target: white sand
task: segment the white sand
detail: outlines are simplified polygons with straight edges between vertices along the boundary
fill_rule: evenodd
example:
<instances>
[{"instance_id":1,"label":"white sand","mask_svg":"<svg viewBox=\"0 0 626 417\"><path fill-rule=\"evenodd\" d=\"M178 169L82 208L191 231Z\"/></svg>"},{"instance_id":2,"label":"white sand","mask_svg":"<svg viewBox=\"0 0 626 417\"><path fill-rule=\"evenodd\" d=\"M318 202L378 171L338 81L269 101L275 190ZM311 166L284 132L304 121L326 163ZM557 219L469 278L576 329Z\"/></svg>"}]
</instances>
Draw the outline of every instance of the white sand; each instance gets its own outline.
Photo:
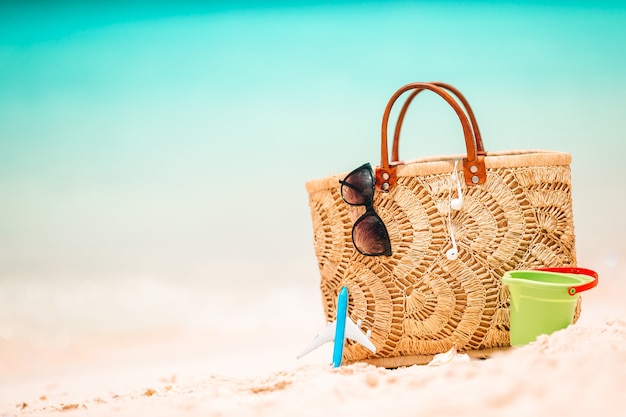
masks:
<instances>
[{"instance_id":1,"label":"white sand","mask_svg":"<svg viewBox=\"0 0 626 417\"><path fill-rule=\"evenodd\" d=\"M174 331L140 339L95 340L68 350L12 350L14 368L6 367L0 387L0 416L41 416L64 412L78 416L169 416L176 415L237 416L404 415L457 416L461 415L504 416L558 415L577 416L624 416L623 394L626 383L626 303L621 299L625 286L617 280L605 280L599 287L585 294L582 315L578 323L523 348L518 348L483 361L457 362L437 367L412 367L390 370L359 364L332 369L329 364L332 346L326 345L298 362L293 357L316 331L305 326L289 329L277 325L238 335L210 334ZM295 319L307 321L309 316L300 316ZM207 349L217 344L222 348Z\"/></svg>"}]
</instances>

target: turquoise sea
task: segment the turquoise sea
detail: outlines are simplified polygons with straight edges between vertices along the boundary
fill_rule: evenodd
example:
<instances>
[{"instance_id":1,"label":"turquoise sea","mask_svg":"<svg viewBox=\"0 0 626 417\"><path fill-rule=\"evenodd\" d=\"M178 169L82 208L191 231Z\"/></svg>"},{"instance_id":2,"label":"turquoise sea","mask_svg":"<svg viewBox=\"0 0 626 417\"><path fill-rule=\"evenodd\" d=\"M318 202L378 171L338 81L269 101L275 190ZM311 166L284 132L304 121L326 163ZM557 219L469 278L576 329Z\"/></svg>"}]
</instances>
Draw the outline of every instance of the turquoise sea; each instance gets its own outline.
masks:
<instances>
[{"instance_id":1,"label":"turquoise sea","mask_svg":"<svg viewBox=\"0 0 626 417\"><path fill-rule=\"evenodd\" d=\"M365 162L380 163L380 120L387 100L396 89L409 82L439 80L453 84L466 94L477 115L487 150L550 149L573 153L575 223L580 263L608 271L618 270L625 260L623 213L626 206L621 168L626 154L626 6L621 2L595 1L509 2L431 1L215 2L25 2L0 6L0 343L28 336L30 331L52 332L51 340L66 344L77 327L146 326L149 313L187 311L167 316L174 322L197 314L189 306L211 303L200 296L218 290L240 297L302 285L316 292L318 275L313 249L307 195L303 184L308 180L350 170ZM436 97L425 96L416 101L403 132L402 158L464 152L461 130L453 113Z\"/></svg>"}]
</instances>

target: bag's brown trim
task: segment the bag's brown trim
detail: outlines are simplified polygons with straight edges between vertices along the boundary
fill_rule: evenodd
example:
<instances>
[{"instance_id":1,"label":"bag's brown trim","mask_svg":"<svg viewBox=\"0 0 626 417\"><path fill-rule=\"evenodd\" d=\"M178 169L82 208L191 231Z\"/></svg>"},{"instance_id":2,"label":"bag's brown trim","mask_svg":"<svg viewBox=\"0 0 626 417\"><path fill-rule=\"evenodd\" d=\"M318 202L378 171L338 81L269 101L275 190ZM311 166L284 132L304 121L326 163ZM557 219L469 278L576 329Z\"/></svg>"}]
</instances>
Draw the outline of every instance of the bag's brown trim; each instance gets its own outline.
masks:
<instances>
[{"instance_id":1,"label":"bag's brown trim","mask_svg":"<svg viewBox=\"0 0 626 417\"><path fill-rule=\"evenodd\" d=\"M564 152L541 150L511 150L513 151L489 152L484 156L484 162L486 169L545 166L569 166L571 162L571 154ZM464 155L442 155L423 158L411 161L390 164L390 181L397 181L397 177L444 174L452 172L454 160ZM343 173L323 178L310 180L304 184L308 193L339 187L339 179L344 178L347 173ZM383 172L382 167L376 167L376 180L378 185Z\"/></svg>"}]
</instances>

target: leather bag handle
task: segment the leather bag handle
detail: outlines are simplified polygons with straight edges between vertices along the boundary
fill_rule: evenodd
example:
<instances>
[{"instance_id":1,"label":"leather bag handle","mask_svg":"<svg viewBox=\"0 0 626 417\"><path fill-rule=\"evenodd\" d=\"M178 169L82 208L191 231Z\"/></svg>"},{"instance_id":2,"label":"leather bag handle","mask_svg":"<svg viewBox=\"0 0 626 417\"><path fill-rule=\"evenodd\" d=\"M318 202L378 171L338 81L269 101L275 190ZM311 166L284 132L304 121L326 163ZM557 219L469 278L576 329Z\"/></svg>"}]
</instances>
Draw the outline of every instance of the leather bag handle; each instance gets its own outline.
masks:
<instances>
[{"instance_id":1,"label":"leather bag handle","mask_svg":"<svg viewBox=\"0 0 626 417\"><path fill-rule=\"evenodd\" d=\"M484 162L484 154L478 152L472 129L465 113L456 100L442 88L434 84L421 82L414 82L406 85L397 90L388 102L383 115L381 134L381 166L376 168L376 189L380 191L386 192L390 190L395 186L397 179L396 170L398 163L390 163L388 149L388 123L391 110L397 99L406 92L412 90L430 90L442 97L455 111L461 123L463 131L467 153L467 157L463 159L463 163L464 171L466 171L465 180L468 186L480 184L484 183L486 179L486 172Z\"/></svg>"},{"instance_id":2,"label":"leather bag handle","mask_svg":"<svg viewBox=\"0 0 626 417\"><path fill-rule=\"evenodd\" d=\"M451 85L443 82L434 81L429 83L445 89L455 95L463 105L466 113L469 117L478 154L485 154L483 142L477 122L473 111L468 101L460 91ZM417 89L411 93L404 103L399 115L397 123L395 127L394 137L392 149L392 161L399 161L399 143L400 133L407 110L413 100L424 89Z\"/></svg>"}]
</instances>

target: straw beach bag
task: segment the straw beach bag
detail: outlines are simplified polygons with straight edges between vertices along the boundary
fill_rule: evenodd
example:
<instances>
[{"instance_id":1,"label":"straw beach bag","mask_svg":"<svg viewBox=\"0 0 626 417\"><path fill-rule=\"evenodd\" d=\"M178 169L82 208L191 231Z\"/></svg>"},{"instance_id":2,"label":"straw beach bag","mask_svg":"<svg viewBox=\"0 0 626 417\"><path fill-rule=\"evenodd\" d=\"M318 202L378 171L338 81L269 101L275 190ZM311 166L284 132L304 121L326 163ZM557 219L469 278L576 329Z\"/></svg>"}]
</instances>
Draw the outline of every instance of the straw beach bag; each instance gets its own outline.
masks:
<instances>
[{"instance_id":1,"label":"straw beach bag","mask_svg":"<svg viewBox=\"0 0 626 417\"><path fill-rule=\"evenodd\" d=\"M486 357L491 352L509 347L509 292L500 280L506 271L539 267L576 266L571 193L570 154L538 150L486 153L475 117L465 97L451 85L438 83L407 83L390 98L382 116L381 165L372 170L367 164L351 172L306 182L314 232L314 245L321 277L321 292L327 322L335 319L337 295L344 285L350 291L348 314L354 322L361 321L363 331L371 330L371 340L377 349L375 354L358 344L348 341L344 351L344 363L363 361L387 367L427 363L436 354L448 351L453 347L472 356ZM461 123L467 155L428 158L402 163L399 156L400 130L408 107L417 94L426 90L436 93L454 109ZM394 102L409 91L396 124L390 161L388 150L388 121Z\"/></svg>"}]
</instances>

